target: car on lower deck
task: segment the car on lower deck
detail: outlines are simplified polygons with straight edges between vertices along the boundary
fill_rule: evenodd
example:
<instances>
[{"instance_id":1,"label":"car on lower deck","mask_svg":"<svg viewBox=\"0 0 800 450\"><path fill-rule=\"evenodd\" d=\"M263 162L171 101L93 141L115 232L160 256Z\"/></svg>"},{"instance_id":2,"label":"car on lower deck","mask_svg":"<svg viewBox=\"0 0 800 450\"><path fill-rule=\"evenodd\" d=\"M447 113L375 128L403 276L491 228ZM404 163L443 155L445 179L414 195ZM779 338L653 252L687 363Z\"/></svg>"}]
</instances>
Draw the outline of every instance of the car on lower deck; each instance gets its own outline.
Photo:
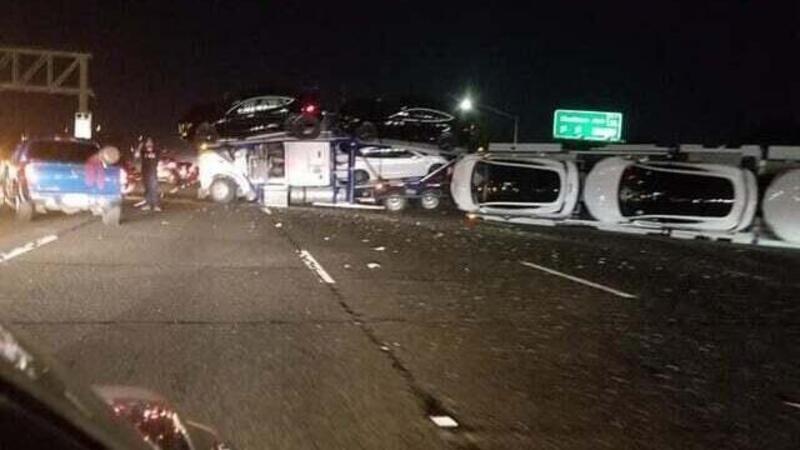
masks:
<instances>
[{"instance_id":1,"label":"car on lower deck","mask_svg":"<svg viewBox=\"0 0 800 450\"><path fill-rule=\"evenodd\" d=\"M584 202L591 215L601 223L646 228L725 232L741 231L751 225L757 207L758 195L756 179L753 173L746 169L725 165L678 162L644 161L614 157L602 160L595 165L586 177L584 189Z\"/></svg>"},{"instance_id":2,"label":"car on lower deck","mask_svg":"<svg viewBox=\"0 0 800 450\"><path fill-rule=\"evenodd\" d=\"M480 154L470 154L461 158L454 167L450 190L456 204L460 210L471 213L515 217L525 217L559 219L569 217L573 212L579 200L579 177L577 168L573 162L518 155Z\"/></svg>"},{"instance_id":3,"label":"car on lower deck","mask_svg":"<svg viewBox=\"0 0 800 450\"><path fill-rule=\"evenodd\" d=\"M424 152L410 148L366 145L359 147L356 151L354 169L354 177L357 184L361 184L371 181L422 177L434 171L447 163L447 159L439 155Z\"/></svg>"},{"instance_id":4,"label":"car on lower deck","mask_svg":"<svg viewBox=\"0 0 800 450\"><path fill-rule=\"evenodd\" d=\"M42 214L48 211L58 211L70 214L85 211L102 216L104 223L115 225L119 223L121 212L122 196L121 189L126 180L120 167L114 164L119 160L119 151L112 147L100 148L95 142L68 138L39 138L21 141L0 174L0 185L5 203L15 210L17 218L23 221L29 221L37 214Z\"/></svg>"}]
</instances>

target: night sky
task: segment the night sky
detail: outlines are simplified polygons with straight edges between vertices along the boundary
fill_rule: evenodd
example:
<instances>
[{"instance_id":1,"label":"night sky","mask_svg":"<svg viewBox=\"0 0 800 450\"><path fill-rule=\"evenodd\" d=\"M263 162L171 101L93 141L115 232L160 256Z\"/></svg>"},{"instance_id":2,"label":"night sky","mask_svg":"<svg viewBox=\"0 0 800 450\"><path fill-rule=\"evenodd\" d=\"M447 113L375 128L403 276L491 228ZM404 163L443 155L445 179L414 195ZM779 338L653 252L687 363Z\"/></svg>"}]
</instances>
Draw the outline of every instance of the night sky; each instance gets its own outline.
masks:
<instances>
[{"instance_id":1,"label":"night sky","mask_svg":"<svg viewBox=\"0 0 800 450\"><path fill-rule=\"evenodd\" d=\"M526 2L378 1L367 2L257 1L91 1L5 0L0 17L0 45L32 46L92 52L91 80L97 96L92 106L96 121L120 141L145 132L169 143L177 142L176 121L193 103L254 87L277 83L319 87L328 99L385 93L432 95L447 101L469 91L480 101L520 115L522 140L549 141L553 110L560 107L623 111L626 141L672 143L800 142L800 19L797 2L753 1L530 1ZM34 132L56 131L72 120L76 99L0 94L0 133L23 125ZM500 119L491 119L495 139L510 140L511 124Z\"/></svg>"}]
</instances>

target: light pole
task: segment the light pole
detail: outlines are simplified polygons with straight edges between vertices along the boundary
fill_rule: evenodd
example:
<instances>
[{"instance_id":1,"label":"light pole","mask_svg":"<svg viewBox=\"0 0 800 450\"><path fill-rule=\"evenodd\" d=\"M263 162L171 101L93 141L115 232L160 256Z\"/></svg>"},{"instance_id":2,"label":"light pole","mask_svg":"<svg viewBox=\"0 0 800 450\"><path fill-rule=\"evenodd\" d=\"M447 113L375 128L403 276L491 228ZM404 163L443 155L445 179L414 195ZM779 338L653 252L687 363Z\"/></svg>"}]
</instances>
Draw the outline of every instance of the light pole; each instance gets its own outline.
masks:
<instances>
[{"instance_id":1,"label":"light pole","mask_svg":"<svg viewBox=\"0 0 800 450\"><path fill-rule=\"evenodd\" d=\"M514 121L513 141L513 147L516 148L518 141L518 132L519 116L515 115L485 104L480 104L476 107L472 100L468 97L464 97L459 104L459 109L465 112L467 112L473 109L483 109L503 117L511 119Z\"/></svg>"}]
</instances>

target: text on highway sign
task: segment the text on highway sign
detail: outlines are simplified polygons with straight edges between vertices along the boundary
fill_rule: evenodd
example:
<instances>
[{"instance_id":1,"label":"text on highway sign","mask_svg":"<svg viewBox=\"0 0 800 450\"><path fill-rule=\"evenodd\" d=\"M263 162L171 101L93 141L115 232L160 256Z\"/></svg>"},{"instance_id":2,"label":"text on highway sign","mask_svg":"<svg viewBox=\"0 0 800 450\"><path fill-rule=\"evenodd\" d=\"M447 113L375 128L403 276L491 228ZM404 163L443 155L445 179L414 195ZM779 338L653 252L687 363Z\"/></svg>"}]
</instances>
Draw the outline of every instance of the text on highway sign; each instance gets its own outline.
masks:
<instances>
[{"instance_id":1,"label":"text on highway sign","mask_svg":"<svg viewBox=\"0 0 800 450\"><path fill-rule=\"evenodd\" d=\"M577 110L565 110L559 109L554 112L553 133L554 138L559 139L616 142L622 139L622 113L616 112L589 111Z\"/></svg>"}]
</instances>

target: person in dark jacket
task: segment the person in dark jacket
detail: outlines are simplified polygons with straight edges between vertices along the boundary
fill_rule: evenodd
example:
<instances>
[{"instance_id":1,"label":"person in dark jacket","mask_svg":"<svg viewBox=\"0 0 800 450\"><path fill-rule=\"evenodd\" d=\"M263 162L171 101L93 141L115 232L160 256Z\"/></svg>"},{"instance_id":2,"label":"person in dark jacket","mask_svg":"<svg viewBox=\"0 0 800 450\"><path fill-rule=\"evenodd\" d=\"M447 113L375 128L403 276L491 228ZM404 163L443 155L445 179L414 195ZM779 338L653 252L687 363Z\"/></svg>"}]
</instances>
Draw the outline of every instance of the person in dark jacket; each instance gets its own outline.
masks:
<instances>
[{"instance_id":1,"label":"person in dark jacket","mask_svg":"<svg viewBox=\"0 0 800 450\"><path fill-rule=\"evenodd\" d=\"M142 178L145 190L145 204L141 210L146 210L161 211L160 202L160 196L157 175L157 168L161 153L160 149L156 146L154 140L148 137L140 147L140 151Z\"/></svg>"}]
</instances>

